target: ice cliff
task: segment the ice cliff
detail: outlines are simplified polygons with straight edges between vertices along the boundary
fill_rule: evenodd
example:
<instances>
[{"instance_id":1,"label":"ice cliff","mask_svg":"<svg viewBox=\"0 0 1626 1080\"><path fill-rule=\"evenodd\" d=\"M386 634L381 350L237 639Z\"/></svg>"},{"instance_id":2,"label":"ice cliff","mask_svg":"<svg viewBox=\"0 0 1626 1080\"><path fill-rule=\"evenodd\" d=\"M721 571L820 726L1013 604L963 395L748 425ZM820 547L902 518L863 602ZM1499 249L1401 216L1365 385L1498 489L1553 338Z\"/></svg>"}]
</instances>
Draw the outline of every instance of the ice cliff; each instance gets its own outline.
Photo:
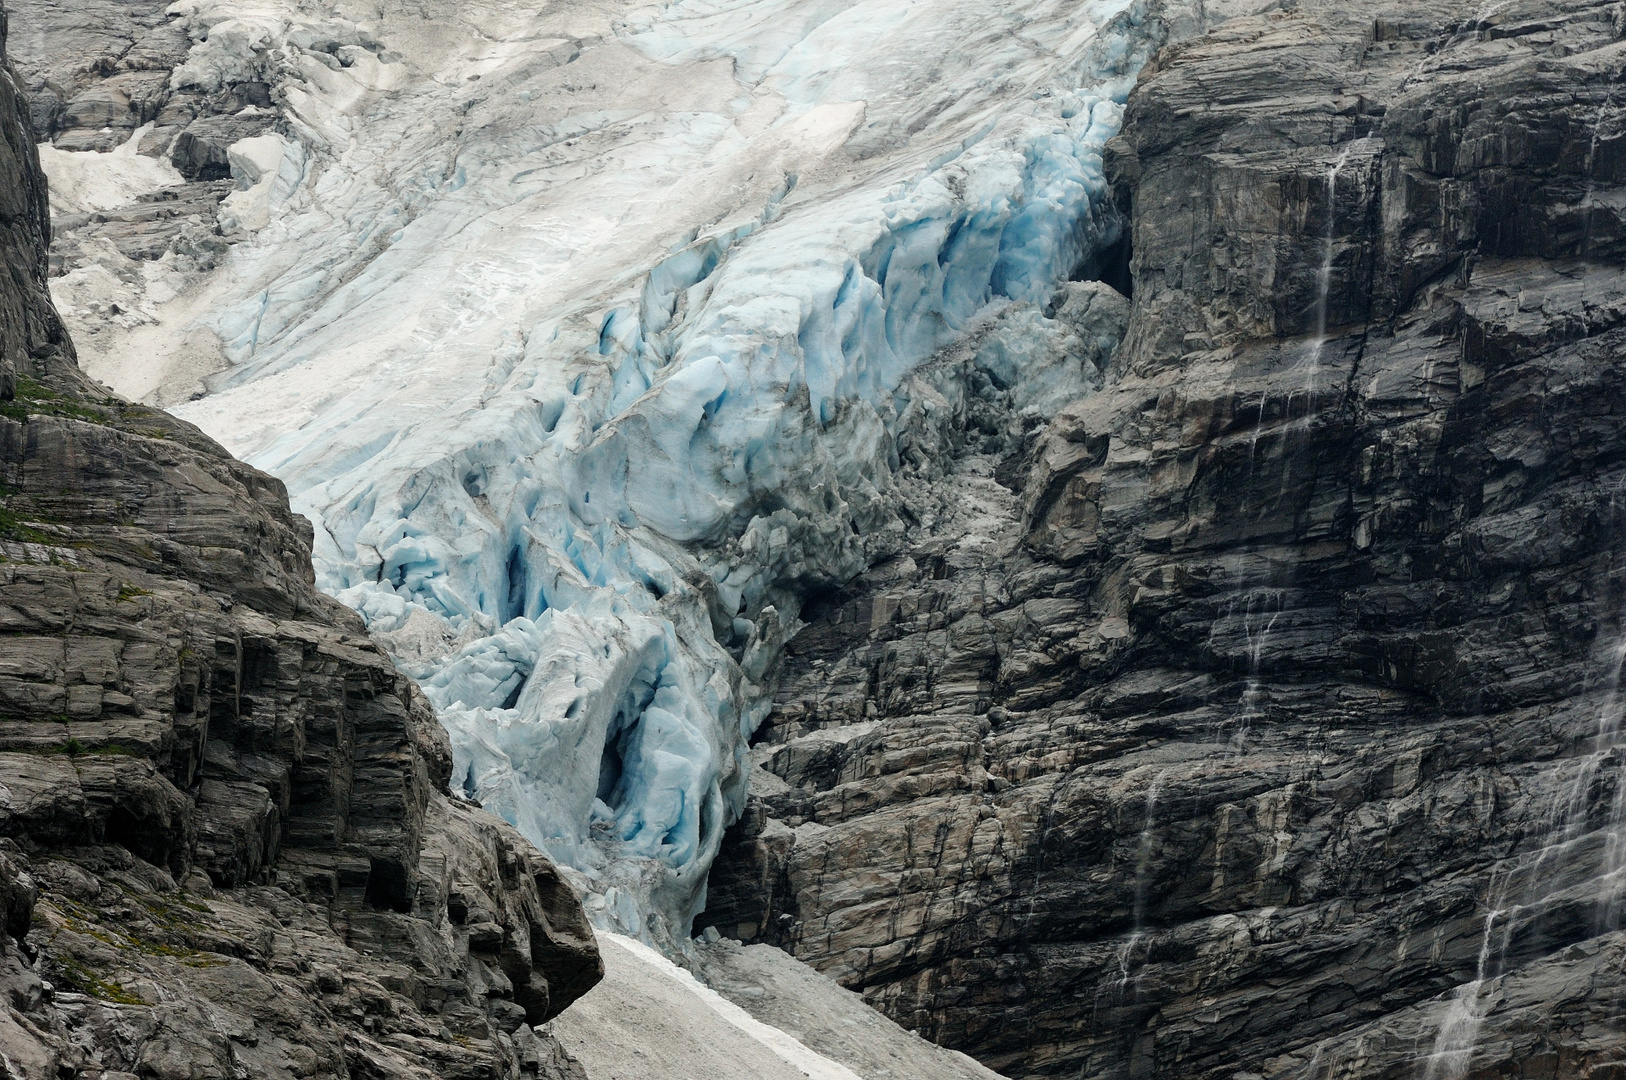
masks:
<instances>
[{"instance_id":1,"label":"ice cliff","mask_svg":"<svg viewBox=\"0 0 1626 1080\"><path fill-rule=\"evenodd\" d=\"M848 579L901 543L894 483L900 433L931 418L906 376L973 325L994 326L977 356L986 373L1040 413L1092 386L1095 370L1034 345L1073 332L1044 312L1057 286L1119 226L1102 205L1101 149L1159 32L1145 2L808 0L598 6L428 2L409 15L362 2L338 4L324 20L285 0L183 0L170 9L195 42L171 83L207 91L253 78L273 86L283 125L231 148L236 190L221 207L222 226L244 238L221 268L156 315L165 334L213 332L226 364L179 413L288 484L294 506L315 521L319 585L354 607L429 695L453 739L456 786L581 873L601 923L658 942L684 932L702 905L708 866L745 797L747 739L767 711L766 683L806 592Z\"/></svg>"}]
</instances>

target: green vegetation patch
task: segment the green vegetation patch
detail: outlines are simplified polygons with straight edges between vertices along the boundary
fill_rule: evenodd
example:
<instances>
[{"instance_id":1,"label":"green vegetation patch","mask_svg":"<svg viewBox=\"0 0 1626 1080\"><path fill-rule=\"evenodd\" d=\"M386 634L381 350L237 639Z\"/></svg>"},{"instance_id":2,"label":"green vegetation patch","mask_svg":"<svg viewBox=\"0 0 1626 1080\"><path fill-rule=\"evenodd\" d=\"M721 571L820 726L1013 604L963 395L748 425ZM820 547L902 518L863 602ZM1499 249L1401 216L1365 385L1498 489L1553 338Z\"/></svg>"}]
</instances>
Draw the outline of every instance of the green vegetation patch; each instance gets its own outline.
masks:
<instances>
[{"instance_id":1,"label":"green vegetation patch","mask_svg":"<svg viewBox=\"0 0 1626 1080\"><path fill-rule=\"evenodd\" d=\"M9 402L0 402L0 414L23 423L32 414L63 416L95 423L106 423L108 419L106 412L83 404L71 397L60 394L31 378L19 377L16 383L16 399Z\"/></svg>"},{"instance_id":2,"label":"green vegetation patch","mask_svg":"<svg viewBox=\"0 0 1626 1080\"><path fill-rule=\"evenodd\" d=\"M142 956L170 959L192 968L208 968L224 965L227 961L224 957L182 945L175 945L145 937L126 924L116 927L92 921L92 910L67 899L53 896L50 901L62 910L64 916L61 928L121 951L137 953ZM140 904L152 915L160 932L183 933L188 929L188 920L176 912L170 905L126 893L125 898ZM88 982L100 979L82 959L67 955L56 955L51 961L60 966L74 966L81 969ZM207 913L209 909L183 901L182 906ZM108 987L119 987L115 981L99 980ZM94 996L102 996L85 989Z\"/></svg>"},{"instance_id":3,"label":"green vegetation patch","mask_svg":"<svg viewBox=\"0 0 1626 1080\"><path fill-rule=\"evenodd\" d=\"M72 991L116 1004L139 1005L144 1004L143 1000L127 990L117 981L100 977L86 965L74 957L58 956L51 959L50 967L57 981Z\"/></svg>"},{"instance_id":4,"label":"green vegetation patch","mask_svg":"<svg viewBox=\"0 0 1626 1080\"><path fill-rule=\"evenodd\" d=\"M26 502L26 498L0 483L0 539L45 545L57 545L61 543L61 538L53 536L36 527L41 524L54 523L49 515L33 512L25 512L18 502Z\"/></svg>"},{"instance_id":5,"label":"green vegetation patch","mask_svg":"<svg viewBox=\"0 0 1626 1080\"><path fill-rule=\"evenodd\" d=\"M4 496L0 496L0 539L16 542L49 545L55 542L55 538L30 525L21 517L10 509L4 500Z\"/></svg>"}]
</instances>

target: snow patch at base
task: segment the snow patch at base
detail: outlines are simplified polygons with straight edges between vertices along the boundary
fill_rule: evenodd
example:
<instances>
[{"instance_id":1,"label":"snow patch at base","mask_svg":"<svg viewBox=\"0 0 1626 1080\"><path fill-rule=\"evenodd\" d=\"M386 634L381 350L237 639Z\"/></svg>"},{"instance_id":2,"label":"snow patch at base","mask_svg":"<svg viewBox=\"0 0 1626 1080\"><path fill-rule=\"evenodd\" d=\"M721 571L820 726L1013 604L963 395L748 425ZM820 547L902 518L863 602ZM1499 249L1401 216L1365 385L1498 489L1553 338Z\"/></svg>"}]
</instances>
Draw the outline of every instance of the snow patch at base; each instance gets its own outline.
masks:
<instances>
[{"instance_id":1,"label":"snow patch at base","mask_svg":"<svg viewBox=\"0 0 1626 1080\"><path fill-rule=\"evenodd\" d=\"M863 1080L853 1070L812 1050L781 1029L760 1022L639 941L601 931L598 936L606 967L605 979L552 1023L551 1031L595 1080L631 1080L657 1076L702 1080Z\"/></svg>"}]
</instances>

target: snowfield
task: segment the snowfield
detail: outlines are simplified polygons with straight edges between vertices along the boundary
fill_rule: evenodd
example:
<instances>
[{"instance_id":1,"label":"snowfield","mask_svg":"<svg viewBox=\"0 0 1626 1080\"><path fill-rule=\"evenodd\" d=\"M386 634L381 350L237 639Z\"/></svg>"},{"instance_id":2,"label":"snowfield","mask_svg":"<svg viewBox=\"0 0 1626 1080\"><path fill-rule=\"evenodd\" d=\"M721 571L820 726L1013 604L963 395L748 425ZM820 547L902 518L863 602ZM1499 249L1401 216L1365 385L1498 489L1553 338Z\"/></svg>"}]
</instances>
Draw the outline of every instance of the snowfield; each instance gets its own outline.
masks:
<instances>
[{"instance_id":1,"label":"snowfield","mask_svg":"<svg viewBox=\"0 0 1626 1080\"><path fill-rule=\"evenodd\" d=\"M680 939L703 904L706 870L745 799L748 738L769 710L767 681L806 590L842 582L897 546L897 435L930 409L909 374L976 322L1002 312L1021 334L985 350L987 367L1038 414L1094 385L1095 371L1023 344L1065 332L1042 312L1058 284L1117 227L1103 207L1102 151L1156 30L1133 0L684 0L663 4L425 0L411 4L343 2L321 19L296 0L182 0L171 9L198 42L174 81L206 88L254 75L274 84L289 131L236 146L224 224L246 238L208 279L161 307L145 338L220 342L207 395L175 409L246 460L279 476L316 527L319 585L357 609L434 702L454 741L457 785L577 871L599 924L658 945ZM145 167L125 149L112 178L67 154L54 167L88 205ZM92 372L117 387L165 377L103 358Z\"/></svg>"}]
</instances>

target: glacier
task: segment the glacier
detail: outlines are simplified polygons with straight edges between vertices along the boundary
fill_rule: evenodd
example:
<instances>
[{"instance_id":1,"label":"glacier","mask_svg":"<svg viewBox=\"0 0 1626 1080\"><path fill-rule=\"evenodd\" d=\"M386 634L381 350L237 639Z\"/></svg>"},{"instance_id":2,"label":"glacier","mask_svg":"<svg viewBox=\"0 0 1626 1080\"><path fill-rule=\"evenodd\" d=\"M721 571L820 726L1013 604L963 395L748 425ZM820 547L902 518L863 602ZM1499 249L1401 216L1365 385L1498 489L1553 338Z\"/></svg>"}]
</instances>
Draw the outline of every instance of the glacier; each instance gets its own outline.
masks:
<instances>
[{"instance_id":1,"label":"glacier","mask_svg":"<svg viewBox=\"0 0 1626 1080\"><path fill-rule=\"evenodd\" d=\"M219 344L223 368L178 413L287 484L294 507L315 523L318 585L353 607L431 699L453 740L456 789L514 824L574 872L600 925L663 946L681 941L704 904L706 871L746 794L749 737L770 709L773 667L808 591L838 585L899 546L899 437L931 410L930 388L915 376L938 351L977 330L976 364L1036 417L1098 383L1099 372L1041 345L1070 330L1045 314L1059 285L1118 229L1101 163L1134 77L1162 35L1148 0L709 0L591 5L429 0L410 7L346 0L319 18L292 0L181 0L171 8L197 42L174 82L206 88L250 76L273 84L288 131L233 148L237 184L221 222L244 237L221 267L154 316L172 336L207 330Z\"/></svg>"}]
</instances>

